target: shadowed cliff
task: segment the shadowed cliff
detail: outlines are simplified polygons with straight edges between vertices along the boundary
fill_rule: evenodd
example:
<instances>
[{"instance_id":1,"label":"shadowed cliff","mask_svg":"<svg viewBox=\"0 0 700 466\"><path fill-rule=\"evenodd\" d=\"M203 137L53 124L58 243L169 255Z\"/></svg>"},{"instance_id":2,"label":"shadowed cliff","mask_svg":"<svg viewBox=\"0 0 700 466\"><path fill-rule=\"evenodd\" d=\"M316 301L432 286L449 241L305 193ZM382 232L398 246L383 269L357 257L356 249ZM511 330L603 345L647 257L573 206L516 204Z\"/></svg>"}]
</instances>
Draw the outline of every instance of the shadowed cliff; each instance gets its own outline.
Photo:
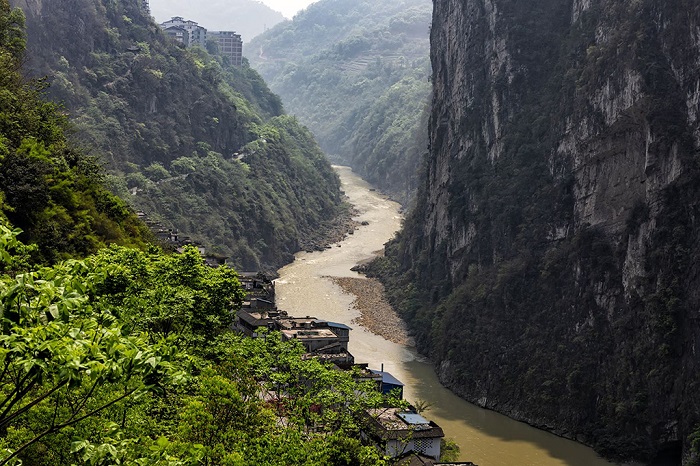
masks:
<instances>
[{"instance_id":1,"label":"shadowed cliff","mask_svg":"<svg viewBox=\"0 0 700 466\"><path fill-rule=\"evenodd\" d=\"M394 302L414 329L420 349L436 361L442 381L460 395L481 405L589 444L608 456L655 461L696 464L692 446L700 421L699 371L696 350L699 342L700 174L698 170L700 81L700 7L694 2L625 1L541 0L526 3L506 0L436 1L431 37L434 86L426 176L417 204L399 237L387 247L387 258L375 262L371 271L385 278Z\"/></svg>"}]
</instances>

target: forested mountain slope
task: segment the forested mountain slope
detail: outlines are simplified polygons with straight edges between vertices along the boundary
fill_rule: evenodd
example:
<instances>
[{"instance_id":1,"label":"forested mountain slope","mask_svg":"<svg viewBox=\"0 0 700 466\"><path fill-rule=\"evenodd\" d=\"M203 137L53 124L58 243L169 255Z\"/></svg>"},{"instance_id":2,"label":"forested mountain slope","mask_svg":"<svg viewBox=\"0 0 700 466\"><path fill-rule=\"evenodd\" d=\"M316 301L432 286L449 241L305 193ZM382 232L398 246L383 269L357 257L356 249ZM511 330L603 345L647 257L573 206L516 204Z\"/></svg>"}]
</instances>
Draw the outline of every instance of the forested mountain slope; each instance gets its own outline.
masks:
<instances>
[{"instance_id":1,"label":"forested mountain slope","mask_svg":"<svg viewBox=\"0 0 700 466\"><path fill-rule=\"evenodd\" d=\"M279 99L270 93L260 76L248 67L232 68L201 50L184 50L163 36L159 28L141 8L141 1L67 0L40 2L33 0L14 0L27 14L29 52L27 67L35 76L48 76L50 97L63 102L76 127L76 138L99 157L111 174L108 180L113 190L137 208L201 242L211 251L230 257L238 269L275 268L286 262L321 225L339 213L339 182L309 133L284 113Z\"/></svg>"},{"instance_id":2,"label":"forested mountain slope","mask_svg":"<svg viewBox=\"0 0 700 466\"><path fill-rule=\"evenodd\" d=\"M296 15L293 21L283 23L253 40L244 51L251 63L282 98L288 111L297 116L316 136L321 146L333 159L350 165L364 177L406 203L416 191L418 168L427 145L427 115L424 111L428 102L430 74L428 32L432 3L427 0L321 0Z\"/></svg>"},{"instance_id":3,"label":"forested mountain slope","mask_svg":"<svg viewBox=\"0 0 700 466\"><path fill-rule=\"evenodd\" d=\"M194 2L190 0L150 0L150 7L152 14L159 23L169 20L173 16L181 16L198 23L209 30L232 30L242 35L244 45L259 34L285 20L283 15L259 1L253 0L209 0L205 2Z\"/></svg>"},{"instance_id":4,"label":"forested mountain slope","mask_svg":"<svg viewBox=\"0 0 700 466\"><path fill-rule=\"evenodd\" d=\"M156 247L145 247L144 226L120 200L103 189L97 166L66 139L66 117L41 94L41 82L23 80L19 73L24 46L22 13L0 0L0 322L0 465L37 466L155 465L164 466L307 464L388 465L375 447L361 444L358 417L368 408L407 405L402 401L380 393L373 382L358 382L349 371L340 371L315 359L302 358L306 350L298 340L283 342L278 332L256 339L234 334L230 328L246 294L233 268L207 266L196 247L185 247L181 254L166 254ZM264 134L268 140L291 138L302 140L306 135L288 118L280 117L276 123L287 135Z\"/></svg>"},{"instance_id":5,"label":"forested mountain slope","mask_svg":"<svg viewBox=\"0 0 700 466\"><path fill-rule=\"evenodd\" d=\"M34 245L29 260L40 263L53 262L63 258L87 255L110 243L144 247L151 235L125 203L104 188L101 173L95 161L70 143L66 137L67 120L58 106L43 100L44 82L23 80L20 71L24 56L24 18L19 11L10 12L7 1L0 1L0 226L10 225L23 231L20 237L25 243Z\"/></svg>"},{"instance_id":6,"label":"forested mountain slope","mask_svg":"<svg viewBox=\"0 0 700 466\"><path fill-rule=\"evenodd\" d=\"M419 348L437 363L441 380L460 395L479 404L592 445L607 455L678 464L697 464L700 435L700 292L700 125L700 6L697 2L542 0L523 2L512 0L436 1L431 37L434 83L428 168L415 211L408 218L403 231L373 268L389 285L394 301L415 332Z\"/></svg>"}]
</instances>

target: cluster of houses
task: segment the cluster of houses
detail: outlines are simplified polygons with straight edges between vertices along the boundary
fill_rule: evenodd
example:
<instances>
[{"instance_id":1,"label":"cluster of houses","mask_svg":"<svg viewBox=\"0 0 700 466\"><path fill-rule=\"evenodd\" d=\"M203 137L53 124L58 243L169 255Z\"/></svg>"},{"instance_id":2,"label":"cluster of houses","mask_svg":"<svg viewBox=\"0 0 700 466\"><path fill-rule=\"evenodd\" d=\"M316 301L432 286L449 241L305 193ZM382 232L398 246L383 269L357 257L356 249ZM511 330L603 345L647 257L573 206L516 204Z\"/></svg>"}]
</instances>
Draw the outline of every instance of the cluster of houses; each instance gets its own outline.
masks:
<instances>
[{"instance_id":1,"label":"cluster of houses","mask_svg":"<svg viewBox=\"0 0 700 466\"><path fill-rule=\"evenodd\" d=\"M384 369L383 364L380 370L370 369L367 363L356 363L348 348L351 328L344 324L320 319L310 316L297 317L277 308L275 302L275 283L261 272L238 272L239 281L246 292L246 299L237 313L234 324L234 330L249 337L256 338L271 331L279 332L283 340L297 340L306 348L305 359L316 358L335 365L341 370L357 369L357 380L363 382L373 381L378 391L385 394L391 393L403 399L404 384ZM424 417L413 409L387 407L370 409L364 413L362 437L365 442L373 444L388 456L395 459L394 464L401 466L447 465L474 465L468 462L452 463L440 463L441 443L444 433L440 426ZM213 267L223 265L226 260L205 254L205 249L186 236L182 236L174 229L165 228L161 223L151 220L143 211L136 211L138 217L146 223L163 244L179 250L186 245L197 246L206 263Z\"/></svg>"},{"instance_id":2,"label":"cluster of houses","mask_svg":"<svg viewBox=\"0 0 700 466\"><path fill-rule=\"evenodd\" d=\"M208 40L216 43L220 55L228 58L232 65L239 66L242 64L243 54L243 44L241 36L233 31L209 31L194 21L184 19L183 17L176 16L169 20L160 24L166 35L186 47L200 46L206 49Z\"/></svg>"},{"instance_id":3,"label":"cluster of houses","mask_svg":"<svg viewBox=\"0 0 700 466\"><path fill-rule=\"evenodd\" d=\"M374 381L378 390L386 394L391 393L403 397L404 384L382 368L378 370L369 369L368 364L357 364L348 349L351 328L345 324L323 320L312 316L296 317L276 308L274 282L259 273L239 273L239 279L248 296L236 316L234 328L239 333L255 338L271 331L279 332L283 340L296 340L302 343L306 351L303 358L317 358L336 365L339 369L348 370L354 367L359 368L358 381ZM413 409L406 409L388 407L369 409L364 413L362 437L364 441L375 445L386 455L395 459L395 463L402 466L459 464L468 465L473 463L439 463L443 430L435 423L426 419Z\"/></svg>"}]
</instances>

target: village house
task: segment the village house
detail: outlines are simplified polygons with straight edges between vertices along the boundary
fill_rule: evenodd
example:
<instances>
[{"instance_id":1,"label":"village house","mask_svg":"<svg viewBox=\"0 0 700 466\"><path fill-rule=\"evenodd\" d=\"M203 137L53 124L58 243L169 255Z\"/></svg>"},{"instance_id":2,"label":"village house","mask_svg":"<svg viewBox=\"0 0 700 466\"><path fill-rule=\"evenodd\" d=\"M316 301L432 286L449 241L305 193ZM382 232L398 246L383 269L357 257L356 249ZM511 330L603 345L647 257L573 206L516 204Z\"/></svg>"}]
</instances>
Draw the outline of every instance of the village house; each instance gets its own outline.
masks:
<instances>
[{"instance_id":1,"label":"village house","mask_svg":"<svg viewBox=\"0 0 700 466\"><path fill-rule=\"evenodd\" d=\"M392 407L367 409L364 414L362 435L365 441L372 443L384 454L392 458L400 457L411 452L425 456L439 461L441 449L441 440L444 436L443 430L435 423L414 412Z\"/></svg>"},{"instance_id":2,"label":"village house","mask_svg":"<svg viewBox=\"0 0 700 466\"><path fill-rule=\"evenodd\" d=\"M401 382L391 374L388 372L382 370L378 371L379 370L370 370L374 375L378 377L379 391L384 394L396 393L398 398L403 398L403 390L404 384Z\"/></svg>"},{"instance_id":3,"label":"village house","mask_svg":"<svg viewBox=\"0 0 700 466\"><path fill-rule=\"evenodd\" d=\"M262 329L269 331L273 331L277 330L277 326L276 322L282 316L287 317L286 311L278 311L274 306L268 307L264 305L265 301L262 299L263 307L258 307L258 300L255 299L248 303L248 308L245 304L237 313L234 323L234 330L249 337L255 338L259 336ZM255 307L251 307L254 303Z\"/></svg>"},{"instance_id":4,"label":"village house","mask_svg":"<svg viewBox=\"0 0 700 466\"><path fill-rule=\"evenodd\" d=\"M222 56L227 57L232 65L239 66L242 64L243 54L243 44L241 36L233 31L211 31L209 34L209 39L215 41L218 46L218 53Z\"/></svg>"},{"instance_id":5,"label":"village house","mask_svg":"<svg viewBox=\"0 0 700 466\"><path fill-rule=\"evenodd\" d=\"M373 382L376 390L384 394L392 394L402 398L404 384L384 369L383 364L380 370L371 370L367 363L355 365L354 358L348 350L350 327L345 324L323 320L310 316L296 317L276 308L274 298L274 284L258 274L241 274L241 281L249 294L242 308L237 312L233 328L242 334L251 337L266 337L267 332L279 331L283 340L300 342L306 349L303 359L314 358L334 364L341 370L355 369L352 376L356 380ZM366 410L359 420L362 427L361 434L364 442L375 445L382 453L401 460L406 466L439 464L443 431L439 426L414 411L401 408L387 407ZM270 284L273 298L269 300L253 296L257 289L258 295Z\"/></svg>"},{"instance_id":6,"label":"village house","mask_svg":"<svg viewBox=\"0 0 700 466\"><path fill-rule=\"evenodd\" d=\"M359 369L355 378L358 382L365 382L369 381L374 382L378 391L384 394L388 394L392 393L399 398L403 398L403 390L404 384L388 372L384 371L383 364L381 370L375 370L369 369L367 363L362 363L354 365Z\"/></svg>"},{"instance_id":7,"label":"village house","mask_svg":"<svg viewBox=\"0 0 700 466\"><path fill-rule=\"evenodd\" d=\"M284 341L295 340L300 342L306 350L305 358L315 358L332 363L342 368L348 368L354 364L354 358L348 350L349 334L351 328L346 325L322 320L310 316L302 317L291 317L284 311L277 310L272 302L259 299L253 299L248 302L238 311L234 324L234 330L251 337L259 337L262 329L269 331L279 331Z\"/></svg>"},{"instance_id":8,"label":"village house","mask_svg":"<svg viewBox=\"0 0 700 466\"><path fill-rule=\"evenodd\" d=\"M185 28L178 26L171 26L164 29L165 34L173 40L187 47L188 47L190 42L189 37L189 32Z\"/></svg>"},{"instance_id":9,"label":"village house","mask_svg":"<svg viewBox=\"0 0 700 466\"><path fill-rule=\"evenodd\" d=\"M246 292L244 307L251 307L250 304L251 300L264 300L271 303L274 308L275 296L275 285L273 281L269 279L266 275L260 272L238 272L239 281Z\"/></svg>"}]
</instances>

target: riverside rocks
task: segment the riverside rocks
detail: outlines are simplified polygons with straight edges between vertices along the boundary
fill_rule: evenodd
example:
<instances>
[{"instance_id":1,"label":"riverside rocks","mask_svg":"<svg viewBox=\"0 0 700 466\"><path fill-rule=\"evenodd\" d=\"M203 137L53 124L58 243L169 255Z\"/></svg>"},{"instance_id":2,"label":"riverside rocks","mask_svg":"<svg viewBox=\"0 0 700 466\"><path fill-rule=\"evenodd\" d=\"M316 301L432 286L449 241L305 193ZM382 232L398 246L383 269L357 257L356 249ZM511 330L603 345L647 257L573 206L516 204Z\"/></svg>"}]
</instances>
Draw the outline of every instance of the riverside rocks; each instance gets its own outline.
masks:
<instances>
[{"instance_id":1,"label":"riverside rocks","mask_svg":"<svg viewBox=\"0 0 700 466\"><path fill-rule=\"evenodd\" d=\"M355 229L361 224L352 218L359 214L353 207L349 206L341 211L335 218L323 224L311 235L300 239L300 249L308 252L315 251L320 251L335 243L339 243L349 234L353 234Z\"/></svg>"},{"instance_id":2,"label":"riverside rocks","mask_svg":"<svg viewBox=\"0 0 700 466\"><path fill-rule=\"evenodd\" d=\"M385 298L384 286L377 280L369 278L335 277L328 277L343 289L343 291L356 297L352 304L360 313L360 316L352 321L361 325L373 333L377 334L394 343L409 346L414 346L413 338L409 336L406 325Z\"/></svg>"}]
</instances>

